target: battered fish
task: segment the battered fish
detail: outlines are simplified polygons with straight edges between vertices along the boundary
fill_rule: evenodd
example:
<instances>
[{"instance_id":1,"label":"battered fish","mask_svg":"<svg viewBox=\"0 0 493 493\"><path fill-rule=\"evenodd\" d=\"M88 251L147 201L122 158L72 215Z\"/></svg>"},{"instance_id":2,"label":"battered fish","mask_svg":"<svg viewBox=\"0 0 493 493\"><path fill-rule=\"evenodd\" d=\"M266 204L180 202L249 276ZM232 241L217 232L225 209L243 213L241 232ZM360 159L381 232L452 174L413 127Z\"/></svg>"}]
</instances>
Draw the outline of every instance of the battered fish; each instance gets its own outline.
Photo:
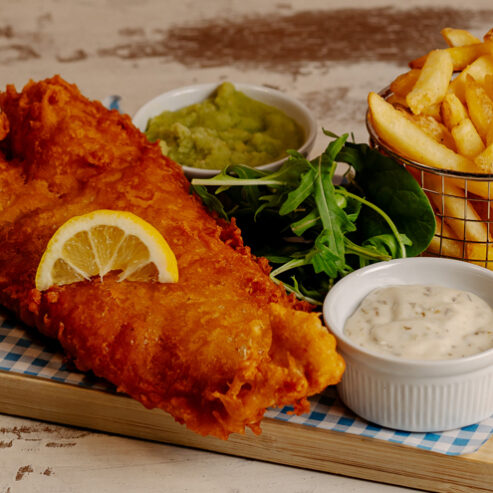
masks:
<instances>
[{"instance_id":1,"label":"battered fish","mask_svg":"<svg viewBox=\"0 0 493 493\"><path fill-rule=\"evenodd\" d=\"M16 312L22 321L57 339L81 371L91 370L149 408L159 407L197 433L225 438L232 432L244 433L246 425L259 434L259 423L267 407L293 403L297 412L308 410L307 397L339 381L345 365L335 349L335 340L322 325L317 314L310 313L269 279L267 261L253 257L235 225L216 222L189 189L189 184L178 165L162 156L158 144L151 144L132 124L130 118L83 97L76 87L57 77L37 83L30 82L20 94L10 85L0 96L0 269L0 303ZM37 266L51 236L68 218L99 209L127 210L145 219L161 232L177 256L180 278L177 284L117 281L116 274L38 292L33 285Z\"/></svg>"}]
</instances>

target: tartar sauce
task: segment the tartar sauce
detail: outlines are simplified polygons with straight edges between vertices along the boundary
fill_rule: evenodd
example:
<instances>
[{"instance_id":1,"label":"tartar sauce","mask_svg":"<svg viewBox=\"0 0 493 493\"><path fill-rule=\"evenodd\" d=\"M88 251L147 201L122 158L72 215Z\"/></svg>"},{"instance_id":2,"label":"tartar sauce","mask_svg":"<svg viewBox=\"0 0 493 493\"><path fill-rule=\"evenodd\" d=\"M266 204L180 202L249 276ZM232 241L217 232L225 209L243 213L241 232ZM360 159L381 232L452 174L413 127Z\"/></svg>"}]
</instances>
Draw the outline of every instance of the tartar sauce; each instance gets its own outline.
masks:
<instances>
[{"instance_id":1,"label":"tartar sauce","mask_svg":"<svg viewBox=\"0 0 493 493\"><path fill-rule=\"evenodd\" d=\"M439 286L407 285L400 285L376 289L365 298L355 312L347 321L344 328L344 333L357 344L373 351L401 357L407 359L434 360L459 358L479 353L493 347L493 310L484 300L472 293Z\"/></svg>"}]
</instances>

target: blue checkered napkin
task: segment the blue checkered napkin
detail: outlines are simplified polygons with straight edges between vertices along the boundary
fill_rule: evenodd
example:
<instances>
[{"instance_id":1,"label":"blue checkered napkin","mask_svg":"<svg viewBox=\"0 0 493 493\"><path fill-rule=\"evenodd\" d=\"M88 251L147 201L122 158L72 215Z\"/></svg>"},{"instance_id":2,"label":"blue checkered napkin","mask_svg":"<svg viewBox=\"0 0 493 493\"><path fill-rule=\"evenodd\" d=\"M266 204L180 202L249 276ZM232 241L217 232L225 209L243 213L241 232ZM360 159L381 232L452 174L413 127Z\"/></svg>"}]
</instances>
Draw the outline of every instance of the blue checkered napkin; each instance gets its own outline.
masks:
<instances>
[{"instance_id":1,"label":"blue checkered napkin","mask_svg":"<svg viewBox=\"0 0 493 493\"><path fill-rule=\"evenodd\" d=\"M399 431L379 426L368 422L357 416L345 407L339 399L335 387L328 387L325 392L310 399L311 407L311 413L298 416L291 414L293 407L287 406L281 409L269 409L266 414L267 417L328 430L349 433L365 437L369 437L449 455L460 455L474 452L490 438L493 433L493 416L477 424L458 429L435 433L419 433Z\"/></svg>"},{"instance_id":2,"label":"blue checkered napkin","mask_svg":"<svg viewBox=\"0 0 493 493\"><path fill-rule=\"evenodd\" d=\"M33 329L27 328L20 324L7 312L0 307L0 370L46 378L60 382L67 383L104 390L110 390L114 387L105 381L97 378L90 374L85 374L69 368L65 363L61 347L56 341L44 337Z\"/></svg>"},{"instance_id":3,"label":"blue checkered napkin","mask_svg":"<svg viewBox=\"0 0 493 493\"><path fill-rule=\"evenodd\" d=\"M109 95L101 101L102 103L106 108L111 110L116 109L116 110L121 111L120 104L121 97L117 95Z\"/></svg>"},{"instance_id":4,"label":"blue checkered napkin","mask_svg":"<svg viewBox=\"0 0 493 493\"><path fill-rule=\"evenodd\" d=\"M281 409L269 409L266 413L266 417L318 428L369 437L450 455L456 455L474 452L489 439L493 432L493 417L487 419L478 424L455 430L438 433L413 433L396 431L371 424L357 417L340 402L334 387L329 387L325 392L310 399L311 405L311 413L299 416L291 414L293 407L287 406ZM0 310L0 370L47 378L60 382L95 388L109 392L115 392L114 387L105 381L69 368L64 363L61 349L57 342L42 337L34 330L22 326L7 312Z\"/></svg>"}]
</instances>

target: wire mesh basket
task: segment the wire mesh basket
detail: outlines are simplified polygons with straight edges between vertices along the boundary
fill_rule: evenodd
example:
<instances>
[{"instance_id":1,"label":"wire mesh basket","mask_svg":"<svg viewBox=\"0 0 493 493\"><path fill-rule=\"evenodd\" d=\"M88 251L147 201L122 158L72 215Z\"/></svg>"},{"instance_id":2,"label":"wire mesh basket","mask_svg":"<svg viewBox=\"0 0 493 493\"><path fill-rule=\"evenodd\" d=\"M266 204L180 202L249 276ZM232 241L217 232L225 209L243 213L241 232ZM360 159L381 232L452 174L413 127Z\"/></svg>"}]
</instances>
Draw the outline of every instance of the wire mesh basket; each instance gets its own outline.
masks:
<instances>
[{"instance_id":1,"label":"wire mesh basket","mask_svg":"<svg viewBox=\"0 0 493 493\"><path fill-rule=\"evenodd\" d=\"M366 124L370 137L370 145L384 154L388 155L404 166L414 177L427 195L435 212L437 223L435 235L425 254L429 256L434 256L459 259L477 264L493 270L493 212L493 174L474 174L432 167L409 159L399 154L380 138L372 124L369 112L366 114ZM392 93L388 87L378 94L387 99Z\"/></svg>"}]
</instances>

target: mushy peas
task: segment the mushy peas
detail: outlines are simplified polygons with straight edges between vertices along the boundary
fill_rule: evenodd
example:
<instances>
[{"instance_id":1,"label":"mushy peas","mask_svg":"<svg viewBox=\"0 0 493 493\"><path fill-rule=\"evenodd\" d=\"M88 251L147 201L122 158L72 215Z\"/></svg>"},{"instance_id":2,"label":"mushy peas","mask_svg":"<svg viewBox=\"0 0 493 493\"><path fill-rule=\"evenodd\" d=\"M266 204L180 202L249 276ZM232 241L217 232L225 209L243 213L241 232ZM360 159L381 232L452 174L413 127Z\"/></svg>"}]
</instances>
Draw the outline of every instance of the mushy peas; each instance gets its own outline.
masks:
<instances>
[{"instance_id":1,"label":"mushy peas","mask_svg":"<svg viewBox=\"0 0 493 493\"><path fill-rule=\"evenodd\" d=\"M151 142L159 140L164 154L179 164L197 168L222 169L231 164L244 164L254 167L286 157L286 149L298 149L304 142L304 133L300 126L292 119L278 109L250 98L236 89L232 83L226 82L221 84L211 98L175 111L166 111L148 121L146 135Z\"/></svg>"}]
</instances>

